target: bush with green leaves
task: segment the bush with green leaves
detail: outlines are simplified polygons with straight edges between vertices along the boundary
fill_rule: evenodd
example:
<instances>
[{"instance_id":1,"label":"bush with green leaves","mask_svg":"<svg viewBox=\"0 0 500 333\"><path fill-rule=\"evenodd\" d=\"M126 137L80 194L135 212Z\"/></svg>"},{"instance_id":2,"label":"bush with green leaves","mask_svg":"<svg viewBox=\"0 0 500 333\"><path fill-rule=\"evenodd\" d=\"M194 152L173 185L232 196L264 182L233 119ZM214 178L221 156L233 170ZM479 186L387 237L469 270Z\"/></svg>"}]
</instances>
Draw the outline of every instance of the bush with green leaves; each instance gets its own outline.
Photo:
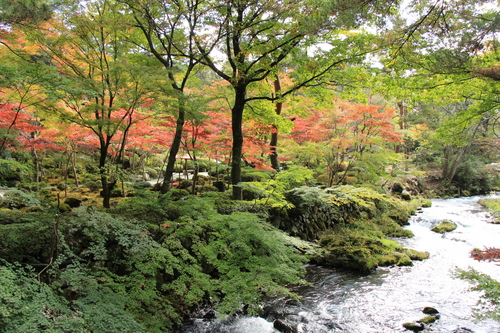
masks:
<instances>
[{"instance_id":1,"label":"bush with green leaves","mask_svg":"<svg viewBox=\"0 0 500 333\"><path fill-rule=\"evenodd\" d=\"M287 235L250 213L218 214L211 197L203 198L190 195L182 200L173 200L173 196L161 196L161 200L156 200L148 193L127 200L123 207L118 206L112 213L102 212L92 207L77 207L70 212L37 222L34 216L19 218L14 222L1 226L4 236L0 241L10 250L2 253L9 262L18 261L37 265L41 281L51 282L47 284L36 281L31 272L30 279L42 296L55 302L32 305L35 310L68 330L110 332L140 332L144 330L158 332L169 330L191 311L204 304L212 303L221 315L234 313L243 308L248 308L249 313L257 313L262 298L273 295L294 296L285 285L302 283L304 257L296 251ZM173 206L179 214L175 220L164 220L152 230L139 213L133 218L134 211L155 212L170 211ZM18 314L8 318L13 332L21 326L22 321L40 330L42 317L25 318ZM8 313L17 311L10 306ZM56 326L47 325L49 330Z\"/></svg>"},{"instance_id":2,"label":"bush with green leaves","mask_svg":"<svg viewBox=\"0 0 500 333\"><path fill-rule=\"evenodd\" d=\"M35 193L29 192L25 192L17 189L13 189L5 192L3 196L0 196L0 207L4 207L15 210L20 209L26 207L31 208L43 206L42 205L41 201L37 198Z\"/></svg>"},{"instance_id":3,"label":"bush with green leaves","mask_svg":"<svg viewBox=\"0 0 500 333\"><path fill-rule=\"evenodd\" d=\"M34 173L31 165L25 163L21 163L15 160L10 160L0 159L0 186L8 186L12 187L16 185L17 182L29 180L30 176Z\"/></svg>"},{"instance_id":4,"label":"bush with green leaves","mask_svg":"<svg viewBox=\"0 0 500 333\"><path fill-rule=\"evenodd\" d=\"M287 237L284 233L265 223L253 214L247 213L235 213L231 215L212 214L206 218L197 220L185 219L175 225L175 231L166 238L164 245L179 257L183 258L189 266L198 265L203 273L211 278L207 281L193 286L193 279L173 281L172 287L179 293L181 298L192 299L194 294L200 294L204 291L209 297L219 300L216 306L221 313L231 314L247 305L249 313L256 314L259 308L260 301L264 296L279 295L293 296L284 285L304 283L300 277L305 272L302 266L305 258L296 253L294 249L287 245Z\"/></svg>"},{"instance_id":5,"label":"bush with green leaves","mask_svg":"<svg viewBox=\"0 0 500 333\"><path fill-rule=\"evenodd\" d=\"M136 321L134 317L125 311L126 298L101 285L87 273L75 268L66 270L56 284L52 286L39 281L35 273L18 264L11 264L1 261L0 266L0 317L0 326L5 333L26 332L26 333L51 332L101 332L105 333L124 332L132 333L145 331L144 327ZM68 295L66 298L60 295L57 287L62 287Z\"/></svg>"},{"instance_id":6,"label":"bush with green leaves","mask_svg":"<svg viewBox=\"0 0 500 333\"><path fill-rule=\"evenodd\" d=\"M465 156L464 159L458 169L456 174L453 179L453 183L460 191L460 193L465 193L468 195L476 195L488 193L498 189L499 183L498 171L487 167L487 161L478 156L472 155L470 156Z\"/></svg>"},{"instance_id":7,"label":"bush with green leaves","mask_svg":"<svg viewBox=\"0 0 500 333\"><path fill-rule=\"evenodd\" d=\"M175 309L164 293L163 286L157 283L162 280L162 274L174 275L172 263L179 261L170 251L156 242L148 229L141 224L121 217L117 217L97 210L91 207L80 207L61 217L59 237L62 247L59 251L58 262L63 263L67 262L71 263L70 267L81 267L82 276L98 281L100 286L108 288L113 292L126 298L124 302L124 307L126 311L143 324L151 331L160 331L171 326L179 321L180 311ZM64 282L67 277L65 271L55 270L50 280L61 282L61 288L66 294L70 293L76 297L74 301L81 298L77 291L72 291L70 282ZM85 297L90 296L84 292Z\"/></svg>"},{"instance_id":8,"label":"bush with green leaves","mask_svg":"<svg viewBox=\"0 0 500 333\"><path fill-rule=\"evenodd\" d=\"M122 202L115 208L110 211L113 214L132 217L142 222L156 224L163 223L167 216L159 202L156 193L144 191L137 191L134 197L128 198Z\"/></svg>"}]
</instances>

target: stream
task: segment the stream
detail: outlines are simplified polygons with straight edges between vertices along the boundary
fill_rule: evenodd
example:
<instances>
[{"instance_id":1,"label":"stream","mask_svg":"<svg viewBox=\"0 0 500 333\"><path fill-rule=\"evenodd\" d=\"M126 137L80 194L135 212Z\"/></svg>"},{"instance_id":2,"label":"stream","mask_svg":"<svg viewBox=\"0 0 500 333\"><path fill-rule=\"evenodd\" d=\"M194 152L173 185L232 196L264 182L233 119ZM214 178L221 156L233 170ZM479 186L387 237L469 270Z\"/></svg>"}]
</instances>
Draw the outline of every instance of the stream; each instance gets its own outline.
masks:
<instances>
[{"instance_id":1,"label":"stream","mask_svg":"<svg viewBox=\"0 0 500 333\"><path fill-rule=\"evenodd\" d=\"M481 293L469 291L470 283L454 278L452 272L457 267L465 269L471 267L500 281L500 269L495 263L475 261L468 256L472 248L499 247L500 225L488 223L490 219L485 211L477 202L481 197L466 197L450 199L435 199L431 208L425 208L410 219L410 224L407 228L413 231L415 238L397 240L405 247L430 253L429 259L415 263L413 267L399 267L381 268L369 275L362 275L342 270L308 265L307 279L312 285L295 289L301 297L300 301L280 299L270 301L266 306L263 317L235 317L224 320L193 319L192 323L181 328L178 333L202 333L206 332L235 333L270 333L279 331L273 328L273 321L277 318L295 328L298 333L322 333L335 332L368 333L410 332L401 325L406 322L414 322L426 316L421 310L429 305L440 311L440 319L427 327L423 332L458 333L500 333L500 323L492 321L474 321L472 311ZM429 230L444 219L453 220L458 226L455 231L441 235Z\"/></svg>"}]
</instances>

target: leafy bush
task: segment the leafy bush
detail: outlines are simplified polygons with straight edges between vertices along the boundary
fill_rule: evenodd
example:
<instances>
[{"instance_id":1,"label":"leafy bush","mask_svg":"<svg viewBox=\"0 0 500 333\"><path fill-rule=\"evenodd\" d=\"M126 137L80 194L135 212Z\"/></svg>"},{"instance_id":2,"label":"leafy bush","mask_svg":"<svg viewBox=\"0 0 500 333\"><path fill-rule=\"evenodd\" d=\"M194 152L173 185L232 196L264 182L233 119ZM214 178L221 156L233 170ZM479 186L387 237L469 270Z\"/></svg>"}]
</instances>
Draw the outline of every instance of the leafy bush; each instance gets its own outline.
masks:
<instances>
[{"instance_id":1,"label":"leafy bush","mask_svg":"<svg viewBox=\"0 0 500 333\"><path fill-rule=\"evenodd\" d=\"M74 297L73 301L79 300L79 306L89 306L89 310L99 297L105 298L91 293L92 289L96 289L105 293L109 292L105 289L100 289L92 285L97 280L102 287L121 296L115 298L123 305L125 310L143 323L148 329L153 331L170 327L179 320L179 311L173 308L169 299L162 295L162 290L158 288L156 277L165 272L174 275L171 263L176 260L169 251L153 240L149 231L142 225L98 211L88 207L80 207L73 210L72 214L63 216L60 225L60 239L63 244L58 262L70 261L75 269L80 270L75 278L72 272L55 270L51 279L60 283L63 290ZM91 279L92 283L83 281L84 278Z\"/></svg>"},{"instance_id":2,"label":"leafy bush","mask_svg":"<svg viewBox=\"0 0 500 333\"><path fill-rule=\"evenodd\" d=\"M36 197L34 193L27 193L23 191L19 190L10 190L4 193L3 197L0 197L0 207L4 207L15 210L27 207L33 208L34 207L39 207L43 204Z\"/></svg>"},{"instance_id":3,"label":"leafy bush","mask_svg":"<svg viewBox=\"0 0 500 333\"><path fill-rule=\"evenodd\" d=\"M292 295L284 285L290 283L297 284L303 282L300 277L304 272L302 265L304 258L297 254L292 248L285 246L287 236L280 231L263 222L253 214L245 213L236 213L231 215L212 215L205 219L181 222L176 227L176 231L167 238L164 245L174 252L175 245L179 254L191 265L196 263L202 264L203 272L215 280L193 286L179 280L172 285L182 298L190 299L193 293L201 293L205 287L205 292L219 300L216 307L223 313L233 313L247 304L249 313L256 314L259 308L259 300L266 295Z\"/></svg>"},{"instance_id":4,"label":"leafy bush","mask_svg":"<svg viewBox=\"0 0 500 333\"><path fill-rule=\"evenodd\" d=\"M497 189L498 181L498 172L495 170L490 170L482 159L477 156L466 156L458 169L456 174L453 180L453 184L459 188L461 192L467 191L468 195L476 195L488 193Z\"/></svg>"},{"instance_id":5,"label":"leafy bush","mask_svg":"<svg viewBox=\"0 0 500 333\"><path fill-rule=\"evenodd\" d=\"M122 202L115 208L111 212L114 214L131 217L136 219L142 222L158 224L162 223L166 218L166 214L159 202L155 193L142 191L138 191L133 198L129 198Z\"/></svg>"},{"instance_id":6,"label":"leafy bush","mask_svg":"<svg viewBox=\"0 0 500 333\"><path fill-rule=\"evenodd\" d=\"M310 169L297 165L291 165L287 170L283 170L278 173L275 178L279 185L277 185L285 191L306 185L312 185L315 181L313 173Z\"/></svg>"},{"instance_id":7,"label":"leafy bush","mask_svg":"<svg viewBox=\"0 0 500 333\"><path fill-rule=\"evenodd\" d=\"M7 186L11 187L15 186L19 182L28 180L30 176L33 172L32 167L26 164L18 162L14 160L3 160L3 158L0 162L0 186Z\"/></svg>"},{"instance_id":8,"label":"leafy bush","mask_svg":"<svg viewBox=\"0 0 500 333\"><path fill-rule=\"evenodd\" d=\"M43 331L56 332L127 332L132 333L145 331L142 325L138 324L132 316L124 311L125 303L125 298L113 292L108 288L100 286L95 279L88 278L86 273L76 270L68 270L63 274L67 277L58 281L66 283L64 289L78 299L73 300L64 298L48 285L39 281L34 273L19 265L14 265L3 262L0 266L0 301L0 324L3 332L20 332L35 333Z\"/></svg>"},{"instance_id":9,"label":"leafy bush","mask_svg":"<svg viewBox=\"0 0 500 333\"><path fill-rule=\"evenodd\" d=\"M51 249L55 235L54 234L54 218L47 215L24 213L18 214L14 211L10 219L14 217L18 220L14 223L0 225L0 247L3 251L0 251L0 258L13 262L24 262L32 264L48 262L51 254ZM6 221L2 221L4 224Z\"/></svg>"}]
</instances>

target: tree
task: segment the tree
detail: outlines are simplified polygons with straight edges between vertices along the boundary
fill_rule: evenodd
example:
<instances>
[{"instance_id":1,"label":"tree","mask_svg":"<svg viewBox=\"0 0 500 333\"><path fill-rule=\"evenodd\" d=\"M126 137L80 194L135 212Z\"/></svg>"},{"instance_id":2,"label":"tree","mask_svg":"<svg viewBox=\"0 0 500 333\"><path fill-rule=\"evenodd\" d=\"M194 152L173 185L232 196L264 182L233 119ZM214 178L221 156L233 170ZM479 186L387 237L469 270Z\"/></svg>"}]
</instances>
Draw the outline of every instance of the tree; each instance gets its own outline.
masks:
<instances>
[{"instance_id":1,"label":"tree","mask_svg":"<svg viewBox=\"0 0 500 333\"><path fill-rule=\"evenodd\" d=\"M223 79L229 82L233 90L232 97L232 133L233 137L232 160L233 199L241 199L241 189L237 186L241 179L241 162L243 142L242 124L244 111L250 102L257 100L275 101L280 99L326 75L331 70L350 60L358 60L369 51L365 39L361 38L361 34L349 33L344 29L351 29L363 23L375 12L384 12L391 2L360 1L335 3L327 2L290 1L286 2L271 0L261 2L228 0L214 3L206 1L195 7L190 7L194 17L201 17L194 24L201 22L199 26L192 30L196 35L197 46L203 57L203 63ZM300 65L305 69L295 76L296 82L290 89L281 91L279 96L248 95L249 87L275 74L287 57L298 56L297 61L304 62ZM222 66L214 58L215 51L222 53L226 61ZM324 43L328 46L323 49L318 47L318 43ZM209 36L205 31L211 31Z\"/></svg>"},{"instance_id":2,"label":"tree","mask_svg":"<svg viewBox=\"0 0 500 333\"><path fill-rule=\"evenodd\" d=\"M198 25L196 16L190 16L190 9L198 4L188 2L184 3L159 0L147 2L134 0L120 0L132 14L136 25L140 30L145 40L136 40L137 44L146 51L151 53L166 70L167 83L171 88L170 95L176 102L174 107L177 111L175 133L169 150L163 183L160 191L164 193L169 190L177 155L181 145L183 130L187 113L198 111L189 107L195 97L184 94L188 81L199 64L199 55L195 51L193 27ZM186 19L191 25L186 24Z\"/></svg>"},{"instance_id":3,"label":"tree","mask_svg":"<svg viewBox=\"0 0 500 333\"><path fill-rule=\"evenodd\" d=\"M110 148L117 132L126 133L132 124L133 114L149 98L154 90L150 88L154 83L154 75L145 75L148 71L148 64L137 58L141 55L134 54L126 40L130 29L114 2L106 0L83 4L71 12L60 13L56 20L33 27L18 26L36 48L34 54L42 58L48 68L53 70L52 80L45 82L46 93L54 103L45 103L48 118L56 112L58 119L77 124L92 131L99 141L99 160L98 164L102 186L103 206L109 209L111 193L117 181L116 175L109 163ZM27 62L34 58L27 54L20 54ZM15 44L9 44L11 49L15 50Z\"/></svg>"}]
</instances>

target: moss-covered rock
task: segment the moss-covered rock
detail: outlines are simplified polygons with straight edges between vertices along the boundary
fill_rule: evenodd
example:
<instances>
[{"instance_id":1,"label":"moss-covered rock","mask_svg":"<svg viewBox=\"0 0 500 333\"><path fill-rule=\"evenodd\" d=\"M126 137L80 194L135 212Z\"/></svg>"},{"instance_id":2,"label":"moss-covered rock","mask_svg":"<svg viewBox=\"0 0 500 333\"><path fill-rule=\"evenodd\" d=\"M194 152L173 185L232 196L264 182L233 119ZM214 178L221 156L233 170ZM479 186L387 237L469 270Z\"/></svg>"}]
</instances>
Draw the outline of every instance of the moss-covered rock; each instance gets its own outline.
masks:
<instances>
[{"instance_id":1,"label":"moss-covered rock","mask_svg":"<svg viewBox=\"0 0 500 333\"><path fill-rule=\"evenodd\" d=\"M444 220L438 225L434 226L431 230L432 231L443 234L446 232L450 232L456 229L457 227L456 223L453 222L449 220Z\"/></svg>"},{"instance_id":2,"label":"moss-covered rock","mask_svg":"<svg viewBox=\"0 0 500 333\"><path fill-rule=\"evenodd\" d=\"M416 324L418 323L406 322L408 323L404 323L403 326L405 329L410 330L416 332L422 331L425 329L425 325L422 323Z\"/></svg>"},{"instance_id":3,"label":"moss-covered rock","mask_svg":"<svg viewBox=\"0 0 500 333\"><path fill-rule=\"evenodd\" d=\"M427 316L419 320L417 321L424 324L429 324L433 323L439 319L437 316Z\"/></svg>"},{"instance_id":4,"label":"moss-covered rock","mask_svg":"<svg viewBox=\"0 0 500 333\"><path fill-rule=\"evenodd\" d=\"M402 248L396 241L385 239L385 235L372 224L367 223L363 228L350 229L346 228L338 228L320 238L319 244L322 248L321 254L313 258L313 262L323 265L336 267L340 267L357 270L366 273L380 266L413 266L413 260L421 260L428 257L428 253Z\"/></svg>"}]
</instances>

